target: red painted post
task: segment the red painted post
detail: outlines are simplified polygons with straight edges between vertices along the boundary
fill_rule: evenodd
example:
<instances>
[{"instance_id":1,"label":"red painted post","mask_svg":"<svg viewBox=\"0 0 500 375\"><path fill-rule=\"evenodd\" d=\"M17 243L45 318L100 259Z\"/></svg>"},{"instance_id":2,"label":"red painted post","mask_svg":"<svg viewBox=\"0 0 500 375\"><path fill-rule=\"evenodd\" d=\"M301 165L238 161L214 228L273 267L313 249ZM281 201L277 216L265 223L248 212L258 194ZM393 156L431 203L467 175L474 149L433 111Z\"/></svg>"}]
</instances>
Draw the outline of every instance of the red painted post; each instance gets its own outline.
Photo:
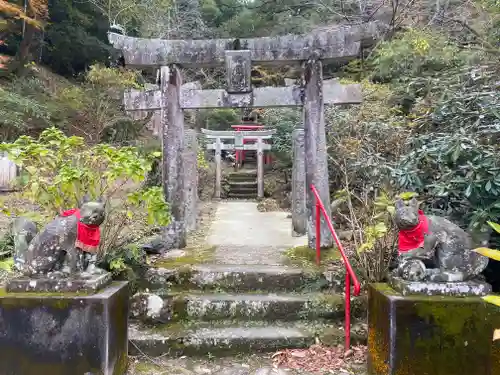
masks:
<instances>
[{"instance_id":1,"label":"red painted post","mask_svg":"<svg viewBox=\"0 0 500 375\"><path fill-rule=\"evenodd\" d=\"M320 228L321 222L321 207L320 202L316 201L316 263L319 267L320 263L321 245L321 226Z\"/></svg>"},{"instance_id":2,"label":"red painted post","mask_svg":"<svg viewBox=\"0 0 500 375\"><path fill-rule=\"evenodd\" d=\"M313 184L311 185L311 189L315 197L316 209L317 236L316 234L317 260L319 265L320 249L320 233L319 229L320 221L320 215L317 210L321 211L330 230L340 253L346 269L346 274L345 283L346 287L345 294L346 297L345 302L345 317L346 321L345 325L346 343L345 341L346 348L344 349L349 351L351 334L350 329L350 321L351 323L350 314L351 308L350 301L351 291L350 286L352 281L354 289L353 295L358 296L360 293L360 284L345 253L342 245L336 233L330 218L329 218L317 191Z\"/></svg>"},{"instance_id":3,"label":"red painted post","mask_svg":"<svg viewBox=\"0 0 500 375\"><path fill-rule=\"evenodd\" d=\"M351 289L350 291L351 285L350 286L351 282L350 276L348 272L346 272L345 281L345 351L349 350L350 346L350 329L351 325L350 320L351 315L350 310L351 310L350 306L351 300L350 302Z\"/></svg>"},{"instance_id":4,"label":"red painted post","mask_svg":"<svg viewBox=\"0 0 500 375\"><path fill-rule=\"evenodd\" d=\"M235 160L236 168L239 168L240 166L240 162L239 164L240 158L240 152L241 151L237 150L235 152ZM241 130L237 127L235 127L237 133L238 132Z\"/></svg>"},{"instance_id":5,"label":"red painted post","mask_svg":"<svg viewBox=\"0 0 500 375\"><path fill-rule=\"evenodd\" d=\"M241 160L243 164L245 160L245 150L240 151L241 153ZM243 145L247 144L248 140L247 139L243 139Z\"/></svg>"}]
</instances>

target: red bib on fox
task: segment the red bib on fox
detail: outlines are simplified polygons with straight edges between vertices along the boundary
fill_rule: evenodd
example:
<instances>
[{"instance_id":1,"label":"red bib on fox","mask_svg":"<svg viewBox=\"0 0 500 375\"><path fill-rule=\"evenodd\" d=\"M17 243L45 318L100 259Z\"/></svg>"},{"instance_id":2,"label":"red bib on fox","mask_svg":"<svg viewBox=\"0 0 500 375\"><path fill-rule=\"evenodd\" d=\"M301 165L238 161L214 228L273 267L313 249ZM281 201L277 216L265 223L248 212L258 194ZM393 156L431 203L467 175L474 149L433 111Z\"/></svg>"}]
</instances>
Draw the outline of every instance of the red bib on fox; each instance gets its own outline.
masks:
<instances>
[{"instance_id":1,"label":"red bib on fox","mask_svg":"<svg viewBox=\"0 0 500 375\"><path fill-rule=\"evenodd\" d=\"M428 234L429 229L429 225L428 220L423 211L419 209L419 223L414 227L410 229L404 230L399 230L399 239L398 243L399 247L399 252L404 252L422 247L424 243L425 234Z\"/></svg>"},{"instance_id":2,"label":"red bib on fox","mask_svg":"<svg viewBox=\"0 0 500 375\"><path fill-rule=\"evenodd\" d=\"M81 215L79 209L72 209L63 212L61 216L65 217L75 215L78 219L77 238L75 246L83 251L91 253L97 252L100 241L100 229L98 225L94 225L86 224L80 222Z\"/></svg>"}]
</instances>

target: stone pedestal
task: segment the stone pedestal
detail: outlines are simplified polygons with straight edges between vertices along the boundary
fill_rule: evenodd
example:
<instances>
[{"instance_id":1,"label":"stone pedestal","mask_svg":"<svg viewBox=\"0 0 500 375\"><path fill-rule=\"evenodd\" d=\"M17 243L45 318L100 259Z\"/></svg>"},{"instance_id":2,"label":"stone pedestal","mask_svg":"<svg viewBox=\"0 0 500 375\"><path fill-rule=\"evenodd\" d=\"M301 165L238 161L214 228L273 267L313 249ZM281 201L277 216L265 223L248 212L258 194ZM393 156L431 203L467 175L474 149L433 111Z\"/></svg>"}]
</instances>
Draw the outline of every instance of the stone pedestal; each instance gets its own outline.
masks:
<instances>
[{"instance_id":1,"label":"stone pedestal","mask_svg":"<svg viewBox=\"0 0 500 375\"><path fill-rule=\"evenodd\" d=\"M102 289L98 293L84 296L66 293L8 293L4 291L0 295L0 374L19 375L38 375L42 374L59 375L82 375L86 374L113 375L125 375L127 364L128 334L127 333L129 296L127 282L115 282Z\"/></svg>"},{"instance_id":2,"label":"stone pedestal","mask_svg":"<svg viewBox=\"0 0 500 375\"><path fill-rule=\"evenodd\" d=\"M411 295L446 296L462 297L483 296L490 294L492 291L492 287L488 283L478 280L472 280L460 282L445 282L441 283L435 282L422 282L408 281L398 277L390 276L388 282L389 286L404 296Z\"/></svg>"},{"instance_id":3,"label":"stone pedestal","mask_svg":"<svg viewBox=\"0 0 500 375\"><path fill-rule=\"evenodd\" d=\"M111 273L107 272L102 272L104 273L89 275L87 276L79 274L75 277L67 278L52 277L48 275L40 275L31 277L25 276L9 280L6 284L6 291L14 293L30 292L41 293L94 293L111 283L112 279Z\"/></svg>"},{"instance_id":4,"label":"stone pedestal","mask_svg":"<svg viewBox=\"0 0 500 375\"><path fill-rule=\"evenodd\" d=\"M372 284L369 289L369 300L368 369L370 375L489 375L500 374L500 340L493 341L494 330L500 329L500 307L484 302L480 297L462 297L417 295L405 296L395 291L386 284Z\"/></svg>"}]
</instances>

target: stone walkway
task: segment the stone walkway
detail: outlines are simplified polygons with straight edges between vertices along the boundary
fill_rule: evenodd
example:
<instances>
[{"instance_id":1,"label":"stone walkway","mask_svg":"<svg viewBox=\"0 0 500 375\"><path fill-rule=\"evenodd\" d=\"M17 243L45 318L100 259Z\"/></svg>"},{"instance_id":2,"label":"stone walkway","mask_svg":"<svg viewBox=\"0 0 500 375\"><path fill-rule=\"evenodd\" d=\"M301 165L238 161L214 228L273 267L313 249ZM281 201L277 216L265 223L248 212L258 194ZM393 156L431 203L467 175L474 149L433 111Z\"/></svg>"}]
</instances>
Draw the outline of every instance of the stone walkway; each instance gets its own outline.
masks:
<instances>
[{"instance_id":1,"label":"stone walkway","mask_svg":"<svg viewBox=\"0 0 500 375\"><path fill-rule=\"evenodd\" d=\"M291 220L286 212L258 212L257 203L248 201L224 201L218 205L215 219L208 236L208 245L217 247L215 255L215 262L222 264L251 264L274 265L282 264L282 252L289 248L306 245L307 237L291 237Z\"/></svg>"}]
</instances>

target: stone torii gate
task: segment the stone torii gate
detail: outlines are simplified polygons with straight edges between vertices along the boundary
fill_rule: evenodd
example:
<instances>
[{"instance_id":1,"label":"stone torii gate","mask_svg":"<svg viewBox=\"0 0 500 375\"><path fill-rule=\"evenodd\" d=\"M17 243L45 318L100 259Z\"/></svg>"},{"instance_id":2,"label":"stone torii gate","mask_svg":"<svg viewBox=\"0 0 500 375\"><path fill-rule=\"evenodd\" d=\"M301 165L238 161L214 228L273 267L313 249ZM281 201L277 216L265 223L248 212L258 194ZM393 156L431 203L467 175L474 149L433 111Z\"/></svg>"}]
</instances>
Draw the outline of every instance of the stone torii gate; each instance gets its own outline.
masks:
<instances>
[{"instance_id":1,"label":"stone torii gate","mask_svg":"<svg viewBox=\"0 0 500 375\"><path fill-rule=\"evenodd\" d=\"M221 170L221 150L255 150L257 153L257 198L263 198L264 194L263 176L264 168L263 151L271 149L271 145L263 142L264 139L270 139L275 132L274 128L270 130L250 131L214 131L206 129L202 129L202 132L207 138L216 140L214 141L216 142L207 144L207 149L215 150L216 171L215 192L215 197L220 199L221 193L221 179L222 175ZM249 137L256 140L256 144L244 144L244 138ZM234 144L225 144L221 141L224 139L229 139L234 140Z\"/></svg>"},{"instance_id":2,"label":"stone torii gate","mask_svg":"<svg viewBox=\"0 0 500 375\"><path fill-rule=\"evenodd\" d=\"M358 57L363 44L370 43L377 39L384 29L382 24L374 22L351 26L344 26L302 36L292 35L276 37L242 39L182 40L142 39L109 32L108 37L113 46L122 51L125 64L132 67L160 66L160 90L151 92L129 92L127 110L161 110L163 129L163 160L164 190L172 212L173 222L167 229L166 238L172 247L185 247L186 198L183 179L184 122L183 109L271 107L303 107L303 127L295 133L295 154L293 192L293 228L295 233L304 235L307 230L309 246L315 247L314 197L308 186L315 185L328 213L330 209L324 112L324 104L356 104L361 102L361 89L359 85L340 85L337 81L323 82L322 71L322 62L345 61ZM303 84L284 87L263 87L253 89L251 83L251 65L253 61L261 65L302 63L303 71ZM183 87L179 66L190 67L216 66L222 64L226 65L226 89L204 90ZM321 229L321 246L332 247L332 237L322 218Z\"/></svg>"}]
</instances>

